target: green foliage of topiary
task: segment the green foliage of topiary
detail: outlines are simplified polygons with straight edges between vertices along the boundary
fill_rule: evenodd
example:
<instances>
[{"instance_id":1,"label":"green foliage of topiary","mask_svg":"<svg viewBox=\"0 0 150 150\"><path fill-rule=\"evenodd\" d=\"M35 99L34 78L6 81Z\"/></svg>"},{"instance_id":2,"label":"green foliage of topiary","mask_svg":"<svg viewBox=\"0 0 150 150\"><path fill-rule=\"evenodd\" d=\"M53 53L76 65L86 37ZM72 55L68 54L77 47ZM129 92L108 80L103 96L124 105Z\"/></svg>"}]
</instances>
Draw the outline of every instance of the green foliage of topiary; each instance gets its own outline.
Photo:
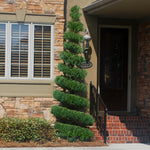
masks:
<instances>
[{"instance_id":1,"label":"green foliage of topiary","mask_svg":"<svg viewBox=\"0 0 150 150\"><path fill-rule=\"evenodd\" d=\"M66 64L59 63L58 65L58 69L64 73L69 77L73 79L78 79L82 80L86 77L87 73L87 71L86 70L82 70L78 68L74 68L64 65Z\"/></svg>"},{"instance_id":2,"label":"green foliage of topiary","mask_svg":"<svg viewBox=\"0 0 150 150\"><path fill-rule=\"evenodd\" d=\"M68 23L68 27L71 32L77 33L81 31L83 31L83 24L80 22L75 22L69 21Z\"/></svg>"},{"instance_id":3,"label":"green foliage of topiary","mask_svg":"<svg viewBox=\"0 0 150 150\"><path fill-rule=\"evenodd\" d=\"M60 120L60 122L63 121L65 123L77 125L84 127L88 126L93 125L94 121L92 116L86 113L81 112L79 111L71 110L67 108L60 106L52 106L51 112L55 115L58 120Z\"/></svg>"},{"instance_id":4,"label":"green foliage of topiary","mask_svg":"<svg viewBox=\"0 0 150 150\"><path fill-rule=\"evenodd\" d=\"M71 142L76 141L91 141L94 135L94 133L90 130L86 128L83 128L78 126L61 123L57 122L55 123L55 127L58 133L58 137L59 136L62 138L69 139L67 140Z\"/></svg>"},{"instance_id":5,"label":"green foliage of topiary","mask_svg":"<svg viewBox=\"0 0 150 150\"><path fill-rule=\"evenodd\" d=\"M83 36L73 32L67 31L69 32L65 32L64 35L64 37L65 39L70 41L71 42L76 42L76 43L84 41L83 40Z\"/></svg>"},{"instance_id":6,"label":"green foliage of topiary","mask_svg":"<svg viewBox=\"0 0 150 150\"><path fill-rule=\"evenodd\" d=\"M71 8L70 12L70 16L71 16L73 22L79 21L80 16L81 18L81 13L79 13L80 7L76 5L75 6Z\"/></svg>"},{"instance_id":7,"label":"green foliage of topiary","mask_svg":"<svg viewBox=\"0 0 150 150\"><path fill-rule=\"evenodd\" d=\"M60 58L66 63L67 63L72 66L76 65L79 66L84 62L85 62L85 59L81 56L77 56L79 55L72 54L66 51L62 51L60 54Z\"/></svg>"},{"instance_id":8,"label":"green foliage of topiary","mask_svg":"<svg viewBox=\"0 0 150 150\"><path fill-rule=\"evenodd\" d=\"M36 118L27 119L11 118L3 118L1 119L0 120L0 138L8 142L9 141L27 142L31 141L38 142L54 141L55 139L55 131L53 127L51 126L50 122L45 120L46 119Z\"/></svg>"},{"instance_id":9,"label":"green foliage of topiary","mask_svg":"<svg viewBox=\"0 0 150 150\"><path fill-rule=\"evenodd\" d=\"M64 48L65 50L69 50L71 52L76 54L81 53L83 52L83 48L81 48L78 44L71 42L64 42Z\"/></svg>"},{"instance_id":10,"label":"green foliage of topiary","mask_svg":"<svg viewBox=\"0 0 150 150\"><path fill-rule=\"evenodd\" d=\"M63 61L63 63L59 63L58 65L58 69L63 72L63 75L55 77L55 83L64 90L63 91L63 92L57 90L53 92L53 96L60 102L60 106L53 106L51 110L51 111L56 117L57 121L62 122L60 123L56 122L55 127L58 131L58 135L71 141L81 140L82 141L89 140L94 136L93 132L89 130L87 126L91 125L95 122L92 116L86 113L88 106L89 108L89 103L87 99L84 98L85 93L86 95L87 88L86 84L84 82L85 77L88 73L86 71L80 68L80 67L85 61L84 56L79 53L83 53L83 48L81 46L81 42L83 42L83 36L78 33L83 30L83 25L80 21L81 12L80 14L79 11L80 7L76 6L75 6L71 8L70 13L72 20L68 22L67 29L68 27L67 32L64 33L65 42L64 43L64 51L60 53L60 57Z\"/></svg>"},{"instance_id":11,"label":"green foliage of topiary","mask_svg":"<svg viewBox=\"0 0 150 150\"><path fill-rule=\"evenodd\" d=\"M79 81L72 80L67 78L63 76L57 76L55 79L55 83L64 89L67 89L71 91L82 92L86 92L87 88L87 87L84 83L80 83Z\"/></svg>"},{"instance_id":12,"label":"green foliage of topiary","mask_svg":"<svg viewBox=\"0 0 150 150\"><path fill-rule=\"evenodd\" d=\"M53 93L54 98L61 102L63 106L67 107L68 108L82 111L87 110L85 109L89 108L89 101L86 99L80 96L72 94L68 94L57 90L56 89Z\"/></svg>"}]
</instances>

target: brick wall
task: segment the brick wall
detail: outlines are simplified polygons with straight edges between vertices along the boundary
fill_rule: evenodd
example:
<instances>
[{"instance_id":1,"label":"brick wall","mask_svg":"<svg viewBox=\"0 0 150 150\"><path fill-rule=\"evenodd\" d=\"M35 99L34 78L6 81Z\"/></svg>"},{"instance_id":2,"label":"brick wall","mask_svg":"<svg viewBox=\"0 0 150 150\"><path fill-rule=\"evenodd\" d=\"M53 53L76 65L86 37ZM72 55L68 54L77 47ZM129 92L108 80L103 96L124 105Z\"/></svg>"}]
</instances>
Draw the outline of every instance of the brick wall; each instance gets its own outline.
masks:
<instances>
[{"instance_id":1,"label":"brick wall","mask_svg":"<svg viewBox=\"0 0 150 150\"><path fill-rule=\"evenodd\" d=\"M138 87L138 105L140 109L140 113L143 115L150 115L150 22L148 23L142 24L139 26L139 30L138 53Z\"/></svg>"},{"instance_id":2,"label":"brick wall","mask_svg":"<svg viewBox=\"0 0 150 150\"><path fill-rule=\"evenodd\" d=\"M27 13L42 14L53 14L57 15L55 26L54 35L55 33L54 48L54 64L55 64L54 68L55 68L54 72L54 76L56 76L60 74L58 70L57 69L57 63L61 61L59 57L59 53L63 50L63 42L64 22L65 22L64 17L64 0L12 0L15 2L13 3L6 3L10 1L11 0L0 0L0 12L15 12L16 9L26 9ZM19 117L23 118L36 117L40 117L44 118L54 123L55 119L50 112L51 106L58 103L51 97L49 98L43 98L45 97L40 98L36 97L0 97L0 118L5 117Z\"/></svg>"}]
</instances>

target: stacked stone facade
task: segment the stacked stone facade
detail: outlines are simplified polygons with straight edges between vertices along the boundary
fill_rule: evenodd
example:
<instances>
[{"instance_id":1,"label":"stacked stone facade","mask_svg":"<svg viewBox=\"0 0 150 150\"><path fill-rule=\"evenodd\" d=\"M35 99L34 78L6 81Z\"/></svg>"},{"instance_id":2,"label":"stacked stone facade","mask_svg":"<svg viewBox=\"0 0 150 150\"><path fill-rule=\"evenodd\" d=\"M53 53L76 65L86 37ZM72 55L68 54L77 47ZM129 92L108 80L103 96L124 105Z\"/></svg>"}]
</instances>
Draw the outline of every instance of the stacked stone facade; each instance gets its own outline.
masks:
<instances>
[{"instance_id":1,"label":"stacked stone facade","mask_svg":"<svg viewBox=\"0 0 150 150\"><path fill-rule=\"evenodd\" d=\"M0 100L0 118L5 117L15 117L24 118L39 117L44 118L48 120L52 123L56 122L55 121L55 118L53 116L50 112L51 110L51 106L53 105L57 105L55 104L59 103L52 98L48 98L28 97L1 97Z\"/></svg>"},{"instance_id":2,"label":"stacked stone facade","mask_svg":"<svg viewBox=\"0 0 150 150\"><path fill-rule=\"evenodd\" d=\"M140 25L139 27L139 31L138 48L138 85L137 83L138 91L138 105L140 112L141 115L146 115L150 116L150 21L149 23L145 23Z\"/></svg>"},{"instance_id":3,"label":"stacked stone facade","mask_svg":"<svg viewBox=\"0 0 150 150\"><path fill-rule=\"evenodd\" d=\"M57 64L61 61L59 55L60 51L64 50L63 49L63 44L64 22L65 24L64 14L65 10L64 5L64 0L0 0L0 12L8 12L12 13L16 11L16 9L24 9L28 12L26 13L35 14L53 14L57 16L56 19L54 27L55 27L54 32L54 69L54 76L56 76L60 74L60 73L57 69ZM23 118L36 117L42 117L53 122L54 122L54 119L50 113L49 114L51 106L57 103L52 97L0 97L0 118L5 117L19 117ZM150 22L148 23L144 23L139 26L138 45L138 61L137 59L138 67L138 78L137 89L138 87L137 98L138 96L137 104L140 111L140 114L145 115L150 115L150 93L149 95L150 87Z\"/></svg>"},{"instance_id":4,"label":"stacked stone facade","mask_svg":"<svg viewBox=\"0 0 150 150\"><path fill-rule=\"evenodd\" d=\"M54 26L54 76L56 76L60 74L60 73L57 69L57 63L61 61L59 57L59 53L63 50L63 42L64 22L65 22L64 15L64 0L0 0L0 12L8 12L13 13L17 9L25 9L27 13L34 14L48 14L57 15L56 20ZM5 117L19 117L23 118L36 117L40 117L44 118L53 122L55 121L51 114L50 115L50 110L51 106L57 103L52 97L47 98L41 97L0 97L0 118Z\"/></svg>"}]
</instances>

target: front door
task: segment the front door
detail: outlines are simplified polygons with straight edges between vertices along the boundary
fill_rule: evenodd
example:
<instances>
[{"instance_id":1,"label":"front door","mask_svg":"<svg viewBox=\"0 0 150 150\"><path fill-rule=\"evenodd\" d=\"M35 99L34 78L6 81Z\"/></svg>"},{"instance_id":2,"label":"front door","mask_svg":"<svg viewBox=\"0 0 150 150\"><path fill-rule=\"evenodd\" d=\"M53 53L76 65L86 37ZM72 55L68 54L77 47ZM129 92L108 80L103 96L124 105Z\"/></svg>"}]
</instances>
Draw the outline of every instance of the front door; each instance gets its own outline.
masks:
<instances>
[{"instance_id":1,"label":"front door","mask_svg":"<svg viewBox=\"0 0 150 150\"><path fill-rule=\"evenodd\" d=\"M128 72L128 36L129 32L127 28L101 28L100 31L100 87L101 95L108 109L108 111L127 111L127 84L128 78L127 80Z\"/></svg>"}]
</instances>

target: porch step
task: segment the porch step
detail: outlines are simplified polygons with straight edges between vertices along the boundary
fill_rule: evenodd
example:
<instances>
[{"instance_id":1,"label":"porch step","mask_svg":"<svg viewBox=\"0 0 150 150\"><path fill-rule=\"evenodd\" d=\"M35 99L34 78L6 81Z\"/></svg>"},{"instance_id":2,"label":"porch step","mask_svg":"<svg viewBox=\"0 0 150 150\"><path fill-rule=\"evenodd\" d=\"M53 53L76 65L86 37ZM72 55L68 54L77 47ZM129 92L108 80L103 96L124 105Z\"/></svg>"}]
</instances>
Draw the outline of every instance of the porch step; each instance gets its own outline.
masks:
<instances>
[{"instance_id":1,"label":"porch step","mask_svg":"<svg viewBox=\"0 0 150 150\"><path fill-rule=\"evenodd\" d=\"M150 143L150 118L146 117L134 116L109 116L111 115L107 116L107 143ZM101 137L101 132L97 130L96 124L90 128L92 129L90 130L94 131L95 135L95 139L101 141L99 142L104 142L104 139L102 135Z\"/></svg>"}]
</instances>

